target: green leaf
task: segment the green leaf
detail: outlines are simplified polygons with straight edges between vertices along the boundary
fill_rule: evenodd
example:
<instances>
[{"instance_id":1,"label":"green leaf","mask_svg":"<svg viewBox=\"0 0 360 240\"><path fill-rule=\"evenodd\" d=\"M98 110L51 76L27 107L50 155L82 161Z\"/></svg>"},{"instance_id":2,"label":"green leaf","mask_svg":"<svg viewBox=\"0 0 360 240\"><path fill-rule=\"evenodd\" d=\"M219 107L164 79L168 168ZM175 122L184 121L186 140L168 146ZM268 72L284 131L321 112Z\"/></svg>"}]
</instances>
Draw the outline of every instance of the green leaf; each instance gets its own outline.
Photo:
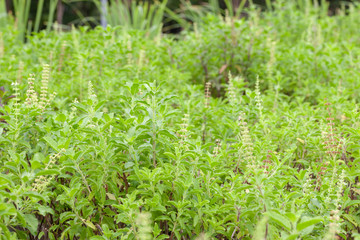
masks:
<instances>
[{"instance_id":1,"label":"green leaf","mask_svg":"<svg viewBox=\"0 0 360 240\"><path fill-rule=\"evenodd\" d=\"M359 227L360 222L357 221L353 215L347 214L342 214L342 215L347 221L351 223L357 228Z\"/></svg>"},{"instance_id":2,"label":"green leaf","mask_svg":"<svg viewBox=\"0 0 360 240\"><path fill-rule=\"evenodd\" d=\"M89 238L91 239L89 240L104 240L109 239L104 236L93 236Z\"/></svg>"},{"instance_id":3,"label":"green leaf","mask_svg":"<svg viewBox=\"0 0 360 240\"><path fill-rule=\"evenodd\" d=\"M170 138L171 139L175 139L173 140L177 139L176 135L175 134L170 132L170 131L163 129L157 132L159 133L159 134Z\"/></svg>"},{"instance_id":4,"label":"green leaf","mask_svg":"<svg viewBox=\"0 0 360 240\"><path fill-rule=\"evenodd\" d=\"M294 233L296 234L292 234L287 237L286 240L296 240L299 235L298 233Z\"/></svg>"},{"instance_id":5,"label":"green leaf","mask_svg":"<svg viewBox=\"0 0 360 240\"><path fill-rule=\"evenodd\" d=\"M300 223L298 223L296 227L297 231L301 231L305 229L306 228L311 227L311 226L323 221L323 218L321 217L317 217L315 218L314 218L304 221Z\"/></svg>"},{"instance_id":6,"label":"green leaf","mask_svg":"<svg viewBox=\"0 0 360 240\"><path fill-rule=\"evenodd\" d=\"M173 153L169 152L165 152L164 155L165 155L172 159L176 159L176 157Z\"/></svg>"},{"instance_id":7,"label":"green leaf","mask_svg":"<svg viewBox=\"0 0 360 240\"><path fill-rule=\"evenodd\" d=\"M10 177L6 175L0 174L0 183L1 185L7 183L10 185L13 185L13 182L12 182Z\"/></svg>"},{"instance_id":8,"label":"green leaf","mask_svg":"<svg viewBox=\"0 0 360 240\"><path fill-rule=\"evenodd\" d=\"M46 136L43 138L55 151L59 152L60 151L58 147L58 145L50 136Z\"/></svg>"},{"instance_id":9,"label":"green leaf","mask_svg":"<svg viewBox=\"0 0 360 240\"><path fill-rule=\"evenodd\" d=\"M44 201L45 202L47 202L48 198L48 197L41 194L37 192L32 191L30 192L29 190L28 192L24 192L23 195L23 196L27 196L33 198Z\"/></svg>"},{"instance_id":10,"label":"green leaf","mask_svg":"<svg viewBox=\"0 0 360 240\"><path fill-rule=\"evenodd\" d=\"M51 208L47 206L41 205L39 205L35 208L37 208L40 214L40 215L45 216L47 213L54 214L54 210Z\"/></svg>"},{"instance_id":11,"label":"green leaf","mask_svg":"<svg viewBox=\"0 0 360 240\"><path fill-rule=\"evenodd\" d=\"M0 218L1 216L5 216L16 215L17 213L17 212L14 206L10 204L4 203L0 203Z\"/></svg>"},{"instance_id":12,"label":"green leaf","mask_svg":"<svg viewBox=\"0 0 360 240\"><path fill-rule=\"evenodd\" d=\"M159 236L154 239L158 240L168 239L170 237L167 235L163 234Z\"/></svg>"},{"instance_id":13,"label":"green leaf","mask_svg":"<svg viewBox=\"0 0 360 240\"><path fill-rule=\"evenodd\" d=\"M181 239L181 234L180 236L179 230L178 232L175 228L174 232L177 239Z\"/></svg>"},{"instance_id":14,"label":"green leaf","mask_svg":"<svg viewBox=\"0 0 360 240\"><path fill-rule=\"evenodd\" d=\"M76 217L76 215L74 213L70 212L65 212L60 214L60 218L58 219L60 219L60 223L63 223L70 219L72 219Z\"/></svg>"},{"instance_id":15,"label":"green leaf","mask_svg":"<svg viewBox=\"0 0 360 240\"><path fill-rule=\"evenodd\" d=\"M127 169L128 169L135 165L134 162L129 161L127 162L126 162L124 166L126 170Z\"/></svg>"},{"instance_id":16,"label":"green leaf","mask_svg":"<svg viewBox=\"0 0 360 240\"><path fill-rule=\"evenodd\" d=\"M111 200L115 200L116 202L116 196L114 194L110 193L106 193L106 196Z\"/></svg>"},{"instance_id":17,"label":"green leaf","mask_svg":"<svg viewBox=\"0 0 360 240\"><path fill-rule=\"evenodd\" d=\"M33 234L31 235L36 235L38 226L38 220L34 215L30 214L24 214L24 218L26 222L26 228L30 229L28 230Z\"/></svg>"},{"instance_id":18,"label":"green leaf","mask_svg":"<svg viewBox=\"0 0 360 240\"><path fill-rule=\"evenodd\" d=\"M41 163L43 162L45 158L43 154L40 152L36 152L38 153L35 153L31 163L33 163L33 161L36 161Z\"/></svg>"},{"instance_id":19,"label":"green leaf","mask_svg":"<svg viewBox=\"0 0 360 240\"><path fill-rule=\"evenodd\" d=\"M94 230L96 230L96 226L89 220L86 220L85 223L86 225Z\"/></svg>"},{"instance_id":20,"label":"green leaf","mask_svg":"<svg viewBox=\"0 0 360 240\"><path fill-rule=\"evenodd\" d=\"M270 219L274 221L279 225L285 228L286 230L291 231L291 225L289 220L284 216L272 211L270 211L263 214L266 215L270 218Z\"/></svg>"},{"instance_id":21,"label":"green leaf","mask_svg":"<svg viewBox=\"0 0 360 240\"><path fill-rule=\"evenodd\" d=\"M41 168L42 166L41 162L34 160L31 161L31 166L32 170L35 170Z\"/></svg>"},{"instance_id":22,"label":"green leaf","mask_svg":"<svg viewBox=\"0 0 360 240\"><path fill-rule=\"evenodd\" d=\"M344 204L344 208L355 205L360 205L360 200L348 200L350 201L346 201Z\"/></svg>"},{"instance_id":23,"label":"green leaf","mask_svg":"<svg viewBox=\"0 0 360 240\"><path fill-rule=\"evenodd\" d=\"M172 221L172 219L168 216L164 215L160 215L160 216L155 218L154 220L157 221Z\"/></svg>"},{"instance_id":24,"label":"green leaf","mask_svg":"<svg viewBox=\"0 0 360 240\"><path fill-rule=\"evenodd\" d=\"M2 239L11 240L16 240L17 238L15 233L12 234L14 235L9 235L11 234L7 226L3 224L0 224L0 229L2 230L1 234L5 235L5 238Z\"/></svg>"},{"instance_id":25,"label":"green leaf","mask_svg":"<svg viewBox=\"0 0 360 240\"><path fill-rule=\"evenodd\" d=\"M156 223L154 223L153 231L153 235L156 236L157 236L161 233L161 229L160 229L158 224Z\"/></svg>"},{"instance_id":26,"label":"green leaf","mask_svg":"<svg viewBox=\"0 0 360 240\"><path fill-rule=\"evenodd\" d=\"M80 109L85 112L87 112L87 109L83 104L79 103L72 103L72 106L74 106L79 109Z\"/></svg>"},{"instance_id":27,"label":"green leaf","mask_svg":"<svg viewBox=\"0 0 360 240\"><path fill-rule=\"evenodd\" d=\"M108 101L105 100L103 100L98 103L97 104L95 107L95 111L98 111L103 105L104 107L104 104Z\"/></svg>"},{"instance_id":28,"label":"green leaf","mask_svg":"<svg viewBox=\"0 0 360 240\"><path fill-rule=\"evenodd\" d=\"M289 220L293 223L295 223L298 219L294 213L288 212L286 213L285 214Z\"/></svg>"},{"instance_id":29,"label":"green leaf","mask_svg":"<svg viewBox=\"0 0 360 240\"><path fill-rule=\"evenodd\" d=\"M58 170L54 169L48 169L46 170L42 170L37 173L36 172L36 176L40 176L53 175L58 175L62 173Z\"/></svg>"},{"instance_id":30,"label":"green leaf","mask_svg":"<svg viewBox=\"0 0 360 240\"><path fill-rule=\"evenodd\" d=\"M56 118L57 121L64 122L66 121L66 115L62 113L61 113L57 115Z\"/></svg>"},{"instance_id":31,"label":"green leaf","mask_svg":"<svg viewBox=\"0 0 360 240\"><path fill-rule=\"evenodd\" d=\"M199 221L199 215L195 215L194 219L193 220L193 227L197 227L196 226Z\"/></svg>"}]
</instances>

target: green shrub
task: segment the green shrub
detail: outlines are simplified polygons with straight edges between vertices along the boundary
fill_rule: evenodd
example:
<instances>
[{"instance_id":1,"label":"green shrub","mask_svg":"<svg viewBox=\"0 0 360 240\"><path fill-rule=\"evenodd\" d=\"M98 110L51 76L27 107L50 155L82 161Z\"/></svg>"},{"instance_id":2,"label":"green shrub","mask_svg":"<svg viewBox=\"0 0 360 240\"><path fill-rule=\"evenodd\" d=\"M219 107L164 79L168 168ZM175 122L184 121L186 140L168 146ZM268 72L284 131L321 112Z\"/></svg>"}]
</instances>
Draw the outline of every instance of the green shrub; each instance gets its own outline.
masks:
<instances>
[{"instance_id":1,"label":"green shrub","mask_svg":"<svg viewBox=\"0 0 360 240\"><path fill-rule=\"evenodd\" d=\"M31 37L25 45L16 42L16 32L10 29L2 31L1 84L15 96L1 108L0 137L0 239L330 239L355 239L359 237L360 210L359 171L359 68L358 25L360 18L356 8L350 7L348 14L329 17L319 8L310 5L302 8L285 1L275 6L272 12L262 13L255 8L250 11L248 20L225 18L209 14L197 23L194 32L187 32L177 39L166 36L155 39L144 38L144 32L134 30L124 31L118 28L74 29L70 32L42 32Z\"/></svg>"}]
</instances>

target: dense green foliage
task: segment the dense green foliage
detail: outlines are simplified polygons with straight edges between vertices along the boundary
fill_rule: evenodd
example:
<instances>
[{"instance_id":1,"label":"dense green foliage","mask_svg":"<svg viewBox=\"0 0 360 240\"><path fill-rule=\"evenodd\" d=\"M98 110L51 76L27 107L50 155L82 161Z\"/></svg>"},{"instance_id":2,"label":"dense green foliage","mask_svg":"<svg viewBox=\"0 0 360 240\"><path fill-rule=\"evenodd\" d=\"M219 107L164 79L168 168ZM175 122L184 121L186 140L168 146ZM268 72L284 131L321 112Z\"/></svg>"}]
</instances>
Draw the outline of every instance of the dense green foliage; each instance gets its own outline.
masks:
<instances>
[{"instance_id":1,"label":"dense green foliage","mask_svg":"<svg viewBox=\"0 0 360 240\"><path fill-rule=\"evenodd\" d=\"M113 28L89 30L85 28L68 32L43 32L29 38L27 44L19 43L13 28L3 29L0 38L0 86L4 86L0 96L0 239L337 239L360 239L360 214L359 153L360 145L359 110L360 84L359 9L353 6L336 16L328 17L326 8L279 1L272 11L261 13L256 7L250 10L248 19L231 19L209 14L196 22L194 31L182 33L178 39L159 35L153 39L144 38L144 32Z\"/></svg>"}]
</instances>

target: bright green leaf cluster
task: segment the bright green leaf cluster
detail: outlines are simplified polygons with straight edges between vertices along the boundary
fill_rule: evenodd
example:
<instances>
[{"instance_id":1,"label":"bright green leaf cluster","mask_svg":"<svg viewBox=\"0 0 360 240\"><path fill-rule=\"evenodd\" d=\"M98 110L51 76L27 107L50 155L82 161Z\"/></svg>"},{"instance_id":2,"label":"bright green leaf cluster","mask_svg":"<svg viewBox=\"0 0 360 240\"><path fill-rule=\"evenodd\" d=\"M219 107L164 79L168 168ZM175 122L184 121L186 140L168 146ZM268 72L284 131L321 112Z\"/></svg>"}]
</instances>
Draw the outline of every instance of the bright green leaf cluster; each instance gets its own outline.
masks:
<instances>
[{"instance_id":1,"label":"bright green leaf cluster","mask_svg":"<svg viewBox=\"0 0 360 240\"><path fill-rule=\"evenodd\" d=\"M262 13L255 7L248 11L248 19L231 19L209 14L199 19L193 32L184 32L177 40L167 35L154 40L143 37L145 32L112 28L90 30L86 28L64 32L40 33L30 37L25 45L16 41L16 33L9 29L2 33L3 55L0 59L2 93L0 114L0 239L265 239L356 239L359 235L360 210L359 126L360 48L358 44L360 19L359 8L352 5L336 16L327 16L322 7L297 4L292 1L277 1L272 11ZM37 104L41 93L42 104Z\"/></svg>"}]
</instances>

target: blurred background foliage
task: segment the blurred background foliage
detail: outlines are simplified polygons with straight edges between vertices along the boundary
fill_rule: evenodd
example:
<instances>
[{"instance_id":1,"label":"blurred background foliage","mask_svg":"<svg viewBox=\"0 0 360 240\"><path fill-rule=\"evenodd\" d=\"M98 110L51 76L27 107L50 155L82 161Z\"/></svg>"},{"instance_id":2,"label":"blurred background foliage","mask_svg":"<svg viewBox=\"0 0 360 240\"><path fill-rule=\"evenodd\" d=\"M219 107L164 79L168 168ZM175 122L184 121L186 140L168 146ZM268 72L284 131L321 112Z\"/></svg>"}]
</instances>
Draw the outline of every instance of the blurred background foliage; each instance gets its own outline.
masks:
<instances>
[{"instance_id":1,"label":"blurred background foliage","mask_svg":"<svg viewBox=\"0 0 360 240\"><path fill-rule=\"evenodd\" d=\"M77 26L85 26L93 27L100 25L101 13L101 1L107 5L107 23L111 25L120 25L133 26L134 28L149 27L150 23L153 27L160 28L163 32L170 33L178 33L185 28L189 28L195 17L200 16L205 12L210 11L225 15L231 11L234 13L238 8L239 17L246 16L243 11L252 4L259 6L264 10L269 9L269 5L277 0L169 0L165 1L151 0L147 1L115 0L0 0L0 26L4 26L8 15L14 21L20 32L19 37L23 39L25 35L44 29L51 30L49 29L59 28L63 30L70 30L72 25ZM329 5L329 15L336 14L337 10L355 0L317 0L320 5L325 3ZM160 7L166 5L164 9Z\"/></svg>"}]
</instances>

